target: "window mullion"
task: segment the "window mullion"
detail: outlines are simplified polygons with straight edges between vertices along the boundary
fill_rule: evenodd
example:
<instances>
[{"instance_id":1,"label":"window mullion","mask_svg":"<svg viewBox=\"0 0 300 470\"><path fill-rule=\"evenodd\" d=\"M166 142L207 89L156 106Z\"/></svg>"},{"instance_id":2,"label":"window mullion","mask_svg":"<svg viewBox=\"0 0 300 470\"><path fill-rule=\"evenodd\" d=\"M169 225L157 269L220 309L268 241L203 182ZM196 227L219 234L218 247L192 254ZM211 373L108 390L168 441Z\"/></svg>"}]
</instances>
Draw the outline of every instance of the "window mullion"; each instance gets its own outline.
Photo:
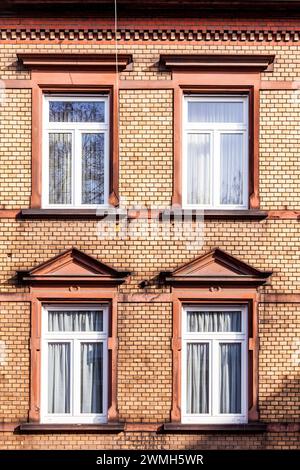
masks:
<instances>
[{"instance_id":1,"label":"window mullion","mask_svg":"<svg viewBox=\"0 0 300 470\"><path fill-rule=\"evenodd\" d=\"M218 411L220 395L219 384L220 365L219 356L219 340L214 339L211 343L212 343L212 402L211 415L214 416L219 415Z\"/></svg>"},{"instance_id":2,"label":"window mullion","mask_svg":"<svg viewBox=\"0 0 300 470\"><path fill-rule=\"evenodd\" d=\"M79 416L80 412L80 356L80 343L79 339L74 338L73 342L73 356L72 354L73 362L73 366L72 368L73 372L72 391L73 401L72 416Z\"/></svg>"},{"instance_id":3,"label":"window mullion","mask_svg":"<svg viewBox=\"0 0 300 470\"><path fill-rule=\"evenodd\" d=\"M219 207L220 205L221 184L220 179L220 173L221 175L220 168L221 161L220 152L220 131L214 131L214 166L213 183L214 181L213 188L214 186L213 196L214 200L213 201L213 207Z\"/></svg>"},{"instance_id":4,"label":"window mullion","mask_svg":"<svg viewBox=\"0 0 300 470\"><path fill-rule=\"evenodd\" d=\"M107 204L109 199L109 131L105 130L103 132L102 130L104 137L104 204Z\"/></svg>"},{"instance_id":5,"label":"window mullion","mask_svg":"<svg viewBox=\"0 0 300 470\"><path fill-rule=\"evenodd\" d=\"M103 376L102 377L102 404L103 414L107 413L108 407L108 342L107 338L105 339L100 341L102 344L103 357L102 372Z\"/></svg>"},{"instance_id":6,"label":"window mullion","mask_svg":"<svg viewBox=\"0 0 300 470\"><path fill-rule=\"evenodd\" d=\"M74 199L73 197L73 203L76 207L81 205L81 133L79 129L75 127L74 135L74 161L73 190Z\"/></svg>"}]
</instances>

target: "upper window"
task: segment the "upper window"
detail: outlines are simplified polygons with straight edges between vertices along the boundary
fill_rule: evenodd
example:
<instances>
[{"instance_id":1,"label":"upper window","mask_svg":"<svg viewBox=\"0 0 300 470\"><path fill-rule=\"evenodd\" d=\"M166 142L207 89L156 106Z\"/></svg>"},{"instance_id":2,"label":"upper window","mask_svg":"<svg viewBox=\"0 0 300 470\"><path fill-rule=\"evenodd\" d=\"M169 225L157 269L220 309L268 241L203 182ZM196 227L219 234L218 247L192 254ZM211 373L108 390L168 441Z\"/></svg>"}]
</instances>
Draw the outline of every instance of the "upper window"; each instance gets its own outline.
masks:
<instances>
[{"instance_id":1,"label":"upper window","mask_svg":"<svg viewBox=\"0 0 300 470\"><path fill-rule=\"evenodd\" d=\"M108 305L68 306L44 306L42 322L42 353L41 396L41 422L48 423L102 423L107 421L107 387L108 373L107 362L108 312Z\"/></svg>"},{"instance_id":2,"label":"upper window","mask_svg":"<svg viewBox=\"0 0 300 470\"><path fill-rule=\"evenodd\" d=\"M44 97L43 128L43 207L56 208L64 208L93 207L108 204L109 180L109 115L108 96L88 95L50 95Z\"/></svg>"},{"instance_id":3,"label":"upper window","mask_svg":"<svg viewBox=\"0 0 300 470\"><path fill-rule=\"evenodd\" d=\"M183 163L183 207L210 209L248 209L248 100L247 96L210 95L184 96Z\"/></svg>"},{"instance_id":4,"label":"upper window","mask_svg":"<svg viewBox=\"0 0 300 470\"><path fill-rule=\"evenodd\" d=\"M192 305L183 307L182 380L182 422L187 423L242 423L247 421L248 402L247 397L247 310L245 306L237 306Z\"/></svg>"}]
</instances>

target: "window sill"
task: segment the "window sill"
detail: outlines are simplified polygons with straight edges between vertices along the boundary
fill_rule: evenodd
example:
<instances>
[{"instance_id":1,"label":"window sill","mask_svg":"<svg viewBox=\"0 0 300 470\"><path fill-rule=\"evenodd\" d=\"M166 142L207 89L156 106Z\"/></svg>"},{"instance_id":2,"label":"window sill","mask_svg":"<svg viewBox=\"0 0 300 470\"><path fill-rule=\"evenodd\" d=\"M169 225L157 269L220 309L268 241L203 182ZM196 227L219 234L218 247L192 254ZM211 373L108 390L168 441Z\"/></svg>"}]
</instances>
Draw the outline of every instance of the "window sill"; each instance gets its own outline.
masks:
<instances>
[{"instance_id":1,"label":"window sill","mask_svg":"<svg viewBox=\"0 0 300 470\"><path fill-rule=\"evenodd\" d=\"M241 433L259 433L267 431L267 426L265 423L253 422L254 423L238 424L192 424L170 423L165 423L163 426L163 431L172 433L181 432L226 432L230 433L234 432Z\"/></svg>"},{"instance_id":2,"label":"window sill","mask_svg":"<svg viewBox=\"0 0 300 470\"><path fill-rule=\"evenodd\" d=\"M107 433L118 433L124 431L125 424L123 423L92 424L52 424L30 423L23 423L18 428L20 432L25 433L32 433L47 432L51 433L60 432L84 432Z\"/></svg>"},{"instance_id":3,"label":"window sill","mask_svg":"<svg viewBox=\"0 0 300 470\"><path fill-rule=\"evenodd\" d=\"M158 218L161 220L180 218L180 220L194 220L202 217L206 220L261 220L267 218L268 214L266 211L256 210L252 209L248 210L212 210L190 209L182 209L171 210L155 210L154 218ZM102 219L108 216L112 216L118 219L127 218L129 219L134 218L130 211L115 208L83 209L22 209L18 215L18 218L23 219ZM145 214L140 214L138 217L145 218Z\"/></svg>"},{"instance_id":4,"label":"window sill","mask_svg":"<svg viewBox=\"0 0 300 470\"><path fill-rule=\"evenodd\" d=\"M220 220L261 220L267 218L268 212L255 209L231 210L221 210L191 209L185 208L187 209L180 209L173 211L164 211L162 214L163 217L169 216L171 218L182 216L184 215L184 220L200 218L202 216L207 220L219 219Z\"/></svg>"},{"instance_id":5,"label":"window sill","mask_svg":"<svg viewBox=\"0 0 300 470\"><path fill-rule=\"evenodd\" d=\"M117 209L109 208L97 209L23 209L20 213L19 218L26 219L78 219L76 218L85 219L100 219L109 216L109 215L120 218L124 217L124 213Z\"/></svg>"}]
</instances>

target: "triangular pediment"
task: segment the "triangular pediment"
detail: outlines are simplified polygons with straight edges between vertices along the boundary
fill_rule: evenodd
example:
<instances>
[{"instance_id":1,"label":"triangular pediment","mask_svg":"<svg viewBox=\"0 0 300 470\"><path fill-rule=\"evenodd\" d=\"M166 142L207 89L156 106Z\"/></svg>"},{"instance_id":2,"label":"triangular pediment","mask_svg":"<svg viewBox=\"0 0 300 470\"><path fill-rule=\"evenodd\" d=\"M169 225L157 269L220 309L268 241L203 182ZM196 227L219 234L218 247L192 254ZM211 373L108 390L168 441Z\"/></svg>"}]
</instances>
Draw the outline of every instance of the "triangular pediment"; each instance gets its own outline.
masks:
<instances>
[{"instance_id":1,"label":"triangular pediment","mask_svg":"<svg viewBox=\"0 0 300 470\"><path fill-rule=\"evenodd\" d=\"M81 251L76 248L72 248L63 252L26 272L24 271L19 272L19 278L24 282L30 283L35 282L57 281L64 282L81 282L88 281L93 282L98 281L119 283L124 281L129 272L121 271L115 269L108 265L103 263Z\"/></svg>"},{"instance_id":2,"label":"triangular pediment","mask_svg":"<svg viewBox=\"0 0 300 470\"><path fill-rule=\"evenodd\" d=\"M264 283L271 274L270 272L263 272L219 249L220 248L216 248L211 251L179 267L171 272L164 272L159 276L164 279L167 284L183 283L185 284L192 283L197 284L218 283L219 285L227 283L243 283L247 282L258 285Z\"/></svg>"}]
</instances>

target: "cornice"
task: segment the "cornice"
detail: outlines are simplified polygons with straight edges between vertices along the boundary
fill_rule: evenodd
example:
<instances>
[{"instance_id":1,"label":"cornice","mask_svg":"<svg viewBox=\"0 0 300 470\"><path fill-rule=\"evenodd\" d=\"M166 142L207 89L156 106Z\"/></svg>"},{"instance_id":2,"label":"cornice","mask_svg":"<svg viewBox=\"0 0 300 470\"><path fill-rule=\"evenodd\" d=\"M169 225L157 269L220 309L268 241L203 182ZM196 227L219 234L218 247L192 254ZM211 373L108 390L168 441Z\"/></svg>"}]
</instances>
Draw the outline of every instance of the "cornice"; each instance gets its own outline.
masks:
<instances>
[{"instance_id":1,"label":"cornice","mask_svg":"<svg viewBox=\"0 0 300 470\"><path fill-rule=\"evenodd\" d=\"M113 28L95 28L91 29L85 28L41 28L37 27L29 28L16 28L6 27L0 29L0 41L60 41L64 40L69 41L116 41L153 41L208 41L271 42L299 42L300 38L300 27L294 28L292 27L272 30L262 29L245 29L241 28L235 29L214 28L192 29L144 29L140 28L132 29L119 29L116 34Z\"/></svg>"}]
</instances>

